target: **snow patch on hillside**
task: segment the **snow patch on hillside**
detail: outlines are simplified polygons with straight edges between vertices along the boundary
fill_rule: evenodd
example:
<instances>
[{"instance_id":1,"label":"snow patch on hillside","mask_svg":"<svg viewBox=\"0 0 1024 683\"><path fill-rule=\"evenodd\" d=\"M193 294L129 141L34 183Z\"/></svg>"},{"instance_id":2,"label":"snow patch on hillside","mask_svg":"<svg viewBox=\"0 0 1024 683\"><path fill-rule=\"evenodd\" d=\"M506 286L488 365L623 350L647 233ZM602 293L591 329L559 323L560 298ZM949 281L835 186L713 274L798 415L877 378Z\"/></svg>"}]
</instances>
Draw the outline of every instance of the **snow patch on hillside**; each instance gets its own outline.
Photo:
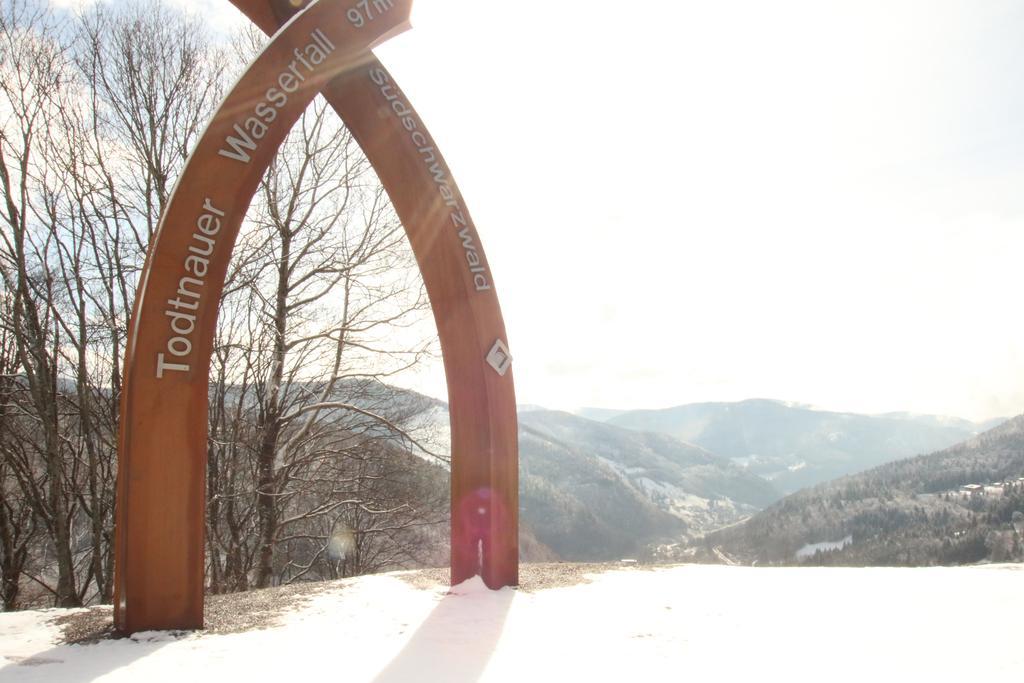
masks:
<instances>
[{"instance_id":1,"label":"snow patch on hillside","mask_svg":"<svg viewBox=\"0 0 1024 683\"><path fill-rule=\"evenodd\" d=\"M840 550L848 545L853 543L853 539L852 535L848 535L839 541L824 541L816 543L806 544L797 550L795 557L799 560L813 556L819 550L823 552L835 550Z\"/></svg>"}]
</instances>

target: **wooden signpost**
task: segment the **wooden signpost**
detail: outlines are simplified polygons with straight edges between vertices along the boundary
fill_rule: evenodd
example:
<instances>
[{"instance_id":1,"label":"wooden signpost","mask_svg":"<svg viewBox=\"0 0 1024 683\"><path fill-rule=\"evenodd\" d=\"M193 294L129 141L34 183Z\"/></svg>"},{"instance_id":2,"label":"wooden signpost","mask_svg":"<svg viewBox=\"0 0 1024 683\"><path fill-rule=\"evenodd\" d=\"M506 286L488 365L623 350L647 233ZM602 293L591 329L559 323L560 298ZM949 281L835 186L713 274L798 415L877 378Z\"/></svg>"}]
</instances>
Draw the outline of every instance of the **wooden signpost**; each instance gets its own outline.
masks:
<instances>
[{"instance_id":1,"label":"wooden signpost","mask_svg":"<svg viewBox=\"0 0 1024 683\"><path fill-rule=\"evenodd\" d=\"M341 116L377 172L407 232L431 300L447 375L451 421L451 564L453 584L479 574L491 588L518 584L518 481L517 426L510 354L492 275L475 228L451 174L424 125L392 77L369 49L407 27L411 0L321 0L300 11L292 0L231 0L273 39L224 101L187 163L152 242L137 294L126 354L121 416L115 568L115 626L123 632L203 627L205 485L208 375L219 299L237 233L260 179L289 130L316 93L322 93Z\"/></svg>"}]
</instances>

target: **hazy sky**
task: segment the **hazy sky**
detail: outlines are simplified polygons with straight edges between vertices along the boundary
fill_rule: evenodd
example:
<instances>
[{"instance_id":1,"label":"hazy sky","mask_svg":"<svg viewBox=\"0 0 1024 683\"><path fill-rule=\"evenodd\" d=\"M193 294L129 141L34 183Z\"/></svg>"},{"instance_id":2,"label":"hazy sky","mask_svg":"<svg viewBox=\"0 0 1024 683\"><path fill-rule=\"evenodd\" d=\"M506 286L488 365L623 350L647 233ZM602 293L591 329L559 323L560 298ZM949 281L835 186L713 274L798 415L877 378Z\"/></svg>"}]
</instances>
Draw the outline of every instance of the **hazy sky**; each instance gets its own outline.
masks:
<instances>
[{"instance_id":1,"label":"hazy sky","mask_svg":"<svg viewBox=\"0 0 1024 683\"><path fill-rule=\"evenodd\" d=\"M664 406L697 401L771 397L861 412L905 410L979 418L1020 413L1024 404L1024 125L1024 1L811 1L500 2L476 0L417 0L412 30L377 50L433 132L462 188L490 259L507 323L520 402L569 409L584 405L626 408ZM421 390L444 397L443 379L438 369L410 380ZM226 0L179 3L212 9L218 22L231 22L234 11Z\"/></svg>"}]
</instances>

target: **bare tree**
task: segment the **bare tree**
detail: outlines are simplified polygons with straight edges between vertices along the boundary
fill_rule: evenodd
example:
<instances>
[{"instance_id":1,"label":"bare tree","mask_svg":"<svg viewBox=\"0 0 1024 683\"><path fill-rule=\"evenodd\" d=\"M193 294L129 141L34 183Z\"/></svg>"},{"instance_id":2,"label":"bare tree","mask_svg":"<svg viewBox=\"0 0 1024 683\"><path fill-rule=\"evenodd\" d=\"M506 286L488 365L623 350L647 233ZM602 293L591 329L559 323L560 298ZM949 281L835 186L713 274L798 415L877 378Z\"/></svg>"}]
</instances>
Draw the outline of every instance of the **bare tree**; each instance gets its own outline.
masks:
<instances>
[{"instance_id":1,"label":"bare tree","mask_svg":"<svg viewBox=\"0 0 1024 683\"><path fill-rule=\"evenodd\" d=\"M278 545L315 537L322 555L328 545L334 525L344 514L360 508L366 515L388 515L393 523L402 507L379 506L369 489L349 486L360 479L358 462L372 452L378 460L392 457L395 442L410 443L402 427L409 414L374 412L374 405L387 403L379 380L416 364L428 350L427 343L388 344L396 329L419 322L427 306L403 232L363 154L320 98L302 118L264 179L227 288L226 308L246 316L246 322L222 318L231 331L222 333L218 375L236 383L237 394L228 402L229 389L214 389L212 420L224 435L228 404L248 426L229 428L246 440L241 452L221 440L211 440L211 463L245 454L253 465L253 510L209 534L212 539L250 540L236 528L240 518L253 525L258 547L245 550L220 548L226 567L210 572L227 575L227 558L250 558L253 586L266 586L295 574L287 549L277 558ZM211 491L211 506L227 505L238 513L237 494ZM250 341L246 346L228 341L240 336ZM228 583L237 587L247 583L237 578ZM225 481L223 475L211 473L211 480ZM390 440L390 450L375 444ZM232 307L232 297L245 302ZM219 523L211 508L211 524Z\"/></svg>"},{"instance_id":2,"label":"bare tree","mask_svg":"<svg viewBox=\"0 0 1024 683\"><path fill-rule=\"evenodd\" d=\"M122 359L136 283L151 238L178 174L222 93L231 63L197 20L154 0L111 6L97 3L79 15L54 14L43 0L10 0L0 8L0 415L0 573L4 605L71 605L110 600L113 582L113 526ZM264 180L242 233L223 299L211 375L208 486L209 587L215 591L239 590L279 582L350 574L421 562L445 515L445 469L429 465L406 427L428 404L388 388L382 381L420 361L432 346L412 331L426 313L426 299L404 235L373 172L349 134L318 99L291 135ZM258 42L246 36L251 54Z\"/></svg>"},{"instance_id":3,"label":"bare tree","mask_svg":"<svg viewBox=\"0 0 1024 683\"><path fill-rule=\"evenodd\" d=\"M3 321L17 349L17 374L27 390L15 426L31 419L40 437L37 449L23 443L7 450L6 470L20 473L17 485L53 544L58 576L53 590L57 604L67 605L95 599L109 600L112 588L112 536L117 426L123 348L136 282L150 238L174 180L218 98L225 62L198 22L153 1L111 9L99 4L75 20L59 21L44 2L16 0L0 10L1 110L4 116L0 149L0 191L3 195L2 277L12 303ZM28 578L49 587L46 576L34 575Z\"/></svg>"},{"instance_id":4,"label":"bare tree","mask_svg":"<svg viewBox=\"0 0 1024 683\"><path fill-rule=\"evenodd\" d=\"M28 564L30 551L39 541L37 519L30 504L25 499L19 477L26 473L17 471L13 453L18 449L20 438L16 424L20 419L18 364L16 347L11 330L3 325L0 329L0 596L5 610L13 610L19 606L21 576ZM1 320L10 321L11 297L5 292L0 302L3 312Z\"/></svg>"},{"instance_id":5,"label":"bare tree","mask_svg":"<svg viewBox=\"0 0 1024 683\"><path fill-rule=\"evenodd\" d=\"M189 17L156 2L141 2L112 9L99 5L83 16L77 25L75 53L84 106L67 114L63 123L65 152L49 161L66 179L53 207L54 221L61 226L59 256L69 313L62 319L73 355L69 360L77 392L78 439L88 460L88 478L79 500L90 521L92 557L89 570L102 601L110 600L112 589L112 530L118 408L121 392L121 365L136 280L156 224L169 197L170 187L219 99L224 79L224 59L197 17Z\"/></svg>"},{"instance_id":6,"label":"bare tree","mask_svg":"<svg viewBox=\"0 0 1024 683\"><path fill-rule=\"evenodd\" d=\"M95 108L95 124L103 134L123 145L123 157L103 165L110 186L112 205L131 227L137 253L143 255L169 198L173 184L221 97L227 61L223 49L216 46L198 15L185 15L157 0L137 0L115 10L99 5L81 22L82 39L87 45L78 58L86 82L91 85Z\"/></svg>"},{"instance_id":7,"label":"bare tree","mask_svg":"<svg viewBox=\"0 0 1024 683\"><path fill-rule=\"evenodd\" d=\"M39 198L45 194L49 171L41 161L37 150L47 144L46 136L58 126L58 111L68 106L68 85L72 81L69 56L60 34L61 29L41 7L11 1L0 10L0 62L4 66L0 78L0 106L6 114L0 146L0 190L4 203L2 215L4 226L0 266L5 288L13 297L10 323L22 375L27 383L42 442L42 462L47 478L47 492L30 498L54 545L58 572L55 600L64 607L81 603L77 594L71 540L72 497L66 484L58 410L58 350L63 340L54 319L56 285L49 261L52 232Z\"/></svg>"}]
</instances>

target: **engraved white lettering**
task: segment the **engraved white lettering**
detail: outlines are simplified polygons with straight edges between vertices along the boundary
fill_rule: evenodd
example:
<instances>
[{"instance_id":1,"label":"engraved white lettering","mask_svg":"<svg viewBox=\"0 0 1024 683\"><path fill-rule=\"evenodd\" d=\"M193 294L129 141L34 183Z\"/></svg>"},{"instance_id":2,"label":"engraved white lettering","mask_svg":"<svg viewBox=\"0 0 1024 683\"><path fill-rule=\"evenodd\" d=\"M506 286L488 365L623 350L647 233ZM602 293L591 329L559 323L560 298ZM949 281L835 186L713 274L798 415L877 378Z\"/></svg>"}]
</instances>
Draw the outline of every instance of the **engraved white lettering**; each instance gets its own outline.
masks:
<instances>
[{"instance_id":1,"label":"engraved white lettering","mask_svg":"<svg viewBox=\"0 0 1024 683\"><path fill-rule=\"evenodd\" d=\"M247 164L251 161L251 153L255 151L268 131L268 125L277 118L277 111L287 104L289 95L297 91L299 87L336 48L320 28L311 33L307 44L294 50L295 58L274 80L275 86L268 89L261 100L254 105L251 114L247 113L241 121L233 124L232 129L225 137L224 146L217 153L227 158Z\"/></svg>"},{"instance_id":2,"label":"engraved white lettering","mask_svg":"<svg viewBox=\"0 0 1024 683\"><path fill-rule=\"evenodd\" d=\"M454 184L449 177L447 169L428 138L409 103L403 99L396 86L392 84L386 71L378 66L369 70L368 75L373 84L377 86L381 95L390 105L382 108L383 112L394 114L409 135L409 140L416 149L427 173L437 188L438 194L445 205L450 208L449 218L455 229L466 259L468 271L476 291L486 291L491 289L489 275L479 249L476 235L469 225ZM368 0L363 0L349 13L349 20L358 26L352 14L368 7ZM372 16L359 14L358 21L363 22L372 20Z\"/></svg>"},{"instance_id":3,"label":"engraved white lettering","mask_svg":"<svg viewBox=\"0 0 1024 683\"><path fill-rule=\"evenodd\" d=\"M202 211L195 223L195 228L187 248L188 253L183 264L186 274L179 280L176 298L167 300L164 312L169 321L170 335L166 345L166 352L157 353L156 378L163 378L168 371L186 373L191 371L191 364L183 360L193 352L192 336L196 330L199 309L206 291L206 278L211 258L217 245L215 236L221 228L220 218L225 217L225 212L214 205L208 196L203 202ZM178 362L167 362L168 355L182 360Z\"/></svg>"}]
</instances>

